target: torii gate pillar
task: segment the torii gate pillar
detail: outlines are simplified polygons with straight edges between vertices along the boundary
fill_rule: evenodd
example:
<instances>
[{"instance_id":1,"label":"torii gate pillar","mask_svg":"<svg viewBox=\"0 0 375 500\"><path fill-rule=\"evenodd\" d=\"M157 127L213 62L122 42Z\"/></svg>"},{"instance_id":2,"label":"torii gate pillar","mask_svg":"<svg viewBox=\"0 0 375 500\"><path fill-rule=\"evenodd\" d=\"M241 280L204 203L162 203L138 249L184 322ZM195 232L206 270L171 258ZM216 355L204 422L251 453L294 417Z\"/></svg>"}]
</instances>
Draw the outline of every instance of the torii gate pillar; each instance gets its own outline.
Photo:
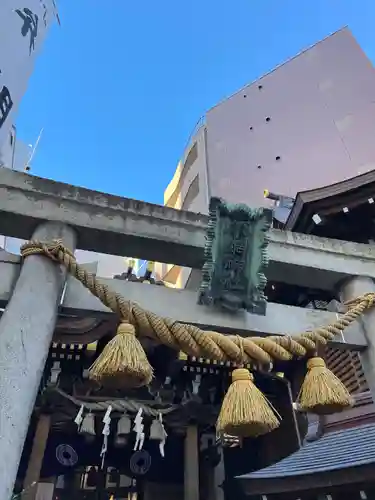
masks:
<instances>
[{"instance_id":1,"label":"torii gate pillar","mask_svg":"<svg viewBox=\"0 0 375 500\"><path fill-rule=\"evenodd\" d=\"M35 402L54 331L58 309L66 276L66 270L55 264L52 260L39 255L31 255L25 261L11 298L0 320L0 398L2 405L0 416L0 449L3 453L0 463L0 500L6 500L11 498L30 418ZM36 229L32 237L33 240L50 241L59 237L67 247L73 250L75 246L75 231L61 223L43 223Z\"/></svg>"}]
</instances>

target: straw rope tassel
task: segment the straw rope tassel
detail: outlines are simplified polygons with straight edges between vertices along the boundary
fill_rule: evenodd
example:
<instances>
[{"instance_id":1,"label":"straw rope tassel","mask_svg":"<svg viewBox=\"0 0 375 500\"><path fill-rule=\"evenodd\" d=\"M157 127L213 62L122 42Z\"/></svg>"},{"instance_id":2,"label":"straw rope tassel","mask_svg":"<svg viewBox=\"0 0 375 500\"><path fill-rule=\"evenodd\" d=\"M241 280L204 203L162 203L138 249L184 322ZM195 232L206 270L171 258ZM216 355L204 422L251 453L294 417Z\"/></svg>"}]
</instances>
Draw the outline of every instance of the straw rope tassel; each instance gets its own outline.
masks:
<instances>
[{"instance_id":1,"label":"straw rope tassel","mask_svg":"<svg viewBox=\"0 0 375 500\"><path fill-rule=\"evenodd\" d=\"M307 373L301 388L298 399L300 406L303 411L310 412L323 415L338 412L346 409L352 406L353 400L344 384L338 378L334 373L327 368L323 359L319 357L313 357L307 361Z\"/></svg>"},{"instance_id":2,"label":"straw rope tassel","mask_svg":"<svg viewBox=\"0 0 375 500\"><path fill-rule=\"evenodd\" d=\"M119 387L139 387L147 385L151 382L153 375L153 370L149 362L141 344L135 335L135 330L134 326L122 321L118 327L116 336L111 341L107 343L102 352L89 369L89 378L96 381L101 385Z\"/></svg>"},{"instance_id":3,"label":"straw rope tassel","mask_svg":"<svg viewBox=\"0 0 375 500\"><path fill-rule=\"evenodd\" d=\"M253 374L246 369L243 368L239 369L235 369L232 374L232 382L224 398L217 423L217 432L242 437L255 437L269 432L277 428L280 424L279 420L265 397L259 389L255 386Z\"/></svg>"}]
</instances>

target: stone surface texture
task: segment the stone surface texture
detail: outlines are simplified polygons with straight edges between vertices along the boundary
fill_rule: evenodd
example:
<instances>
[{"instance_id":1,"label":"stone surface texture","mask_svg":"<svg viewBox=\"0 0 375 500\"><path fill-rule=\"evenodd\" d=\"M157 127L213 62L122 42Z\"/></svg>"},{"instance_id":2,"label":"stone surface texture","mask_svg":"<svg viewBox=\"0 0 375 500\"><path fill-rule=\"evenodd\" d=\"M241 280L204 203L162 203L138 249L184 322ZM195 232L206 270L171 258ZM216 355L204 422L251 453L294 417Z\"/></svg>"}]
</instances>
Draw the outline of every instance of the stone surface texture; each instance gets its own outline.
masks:
<instances>
[{"instance_id":1,"label":"stone surface texture","mask_svg":"<svg viewBox=\"0 0 375 500\"><path fill-rule=\"evenodd\" d=\"M8 500L11 496L31 415L56 323L57 312L66 275L66 271L46 257L37 255L26 258L11 299L0 321L0 399L1 403L0 422L0 500ZM47 223L38 227L33 235L33 239L48 241L60 237L68 247L75 248L75 231L61 224Z\"/></svg>"}]
</instances>

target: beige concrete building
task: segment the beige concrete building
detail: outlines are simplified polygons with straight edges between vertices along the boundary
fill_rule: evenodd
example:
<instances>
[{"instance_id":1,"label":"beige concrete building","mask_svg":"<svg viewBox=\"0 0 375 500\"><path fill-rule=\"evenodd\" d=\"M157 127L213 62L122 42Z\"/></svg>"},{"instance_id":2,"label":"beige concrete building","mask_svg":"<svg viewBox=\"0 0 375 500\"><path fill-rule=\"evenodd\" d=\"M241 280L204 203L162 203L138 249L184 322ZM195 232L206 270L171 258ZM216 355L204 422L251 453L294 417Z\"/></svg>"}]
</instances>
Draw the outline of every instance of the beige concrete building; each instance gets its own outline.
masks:
<instances>
[{"instance_id":1,"label":"beige concrete building","mask_svg":"<svg viewBox=\"0 0 375 500\"><path fill-rule=\"evenodd\" d=\"M331 184L375 169L375 70L347 27L343 28L293 58L209 110L196 127L164 195L164 203L173 208L206 213L210 196L220 196L231 202L242 202L252 206L260 206L268 202L263 195L264 189L293 198L298 192ZM190 270L181 270L178 266L157 265L157 272L163 279L178 287L189 285Z\"/></svg>"}]
</instances>

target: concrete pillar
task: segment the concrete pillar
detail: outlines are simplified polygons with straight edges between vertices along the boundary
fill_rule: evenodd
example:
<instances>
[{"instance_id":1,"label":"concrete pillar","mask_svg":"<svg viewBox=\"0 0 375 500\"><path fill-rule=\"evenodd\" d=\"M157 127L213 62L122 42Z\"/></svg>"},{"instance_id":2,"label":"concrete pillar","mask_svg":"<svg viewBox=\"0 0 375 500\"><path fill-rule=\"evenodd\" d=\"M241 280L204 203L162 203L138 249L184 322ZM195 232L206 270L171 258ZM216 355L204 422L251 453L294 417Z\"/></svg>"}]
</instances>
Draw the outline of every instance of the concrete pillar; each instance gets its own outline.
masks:
<instances>
[{"instance_id":1,"label":"concrete pillar","mask_svg":"<svg viewBox=\"0 0 375 500\"><path fill-rule=\"evenodd\" d=\"M185 440L184 469L184 500L199 500L199 463L198 440L198 429L196 425L189 425L187 428Z\"/></svg>"},{"instance_id":2,"label":"concrete pillar","mask_svg":"<svg viewBox=\"0 0 375 500\"><path fill-rule=\"evenodd\" d=\"M373 307L366 312L359 321L362 325L364 330L364 334L367 341L368 347L360 353L361 360L365 376L374 400L375 400L375 308ZM343 302L353 299L365 293L371 292L375 292L375 283L371 278L363 277L354 277L347 280L340 285L339 293L340 299Z\"/></svg>"},{"instance_id":3,"label":"concrete pillar","mask_svg":"<svg viewBox=\"0 0 375 500\"><path fill-rule=\"evenodd\" d=\"M23 486L24 492L21 497L22 500L35 500L37 495L38 485L41 470L49 433L51 422L51 417L48 415L40 415L33 441L32 449Z\"/></svg>"},{"instance_id":4,"label":"concrete pillar","mask_svg":"<svg viewBox=\"0 0 375 500\"><path fill-rule=\"evenodd\" d=\"M35 255L27 258L23 265L12 296L0 321L0 447L2 451L0 458L0 500L7 500L11 497L30 417L35 401L55 327L57 312L66 276L65 269L43 256ZM39 226L33 234L32 239L48 241L58 237L72 250L75 245L75 234L72 229L59 223L46 223Z\"/></svg>"}]
</instances>

